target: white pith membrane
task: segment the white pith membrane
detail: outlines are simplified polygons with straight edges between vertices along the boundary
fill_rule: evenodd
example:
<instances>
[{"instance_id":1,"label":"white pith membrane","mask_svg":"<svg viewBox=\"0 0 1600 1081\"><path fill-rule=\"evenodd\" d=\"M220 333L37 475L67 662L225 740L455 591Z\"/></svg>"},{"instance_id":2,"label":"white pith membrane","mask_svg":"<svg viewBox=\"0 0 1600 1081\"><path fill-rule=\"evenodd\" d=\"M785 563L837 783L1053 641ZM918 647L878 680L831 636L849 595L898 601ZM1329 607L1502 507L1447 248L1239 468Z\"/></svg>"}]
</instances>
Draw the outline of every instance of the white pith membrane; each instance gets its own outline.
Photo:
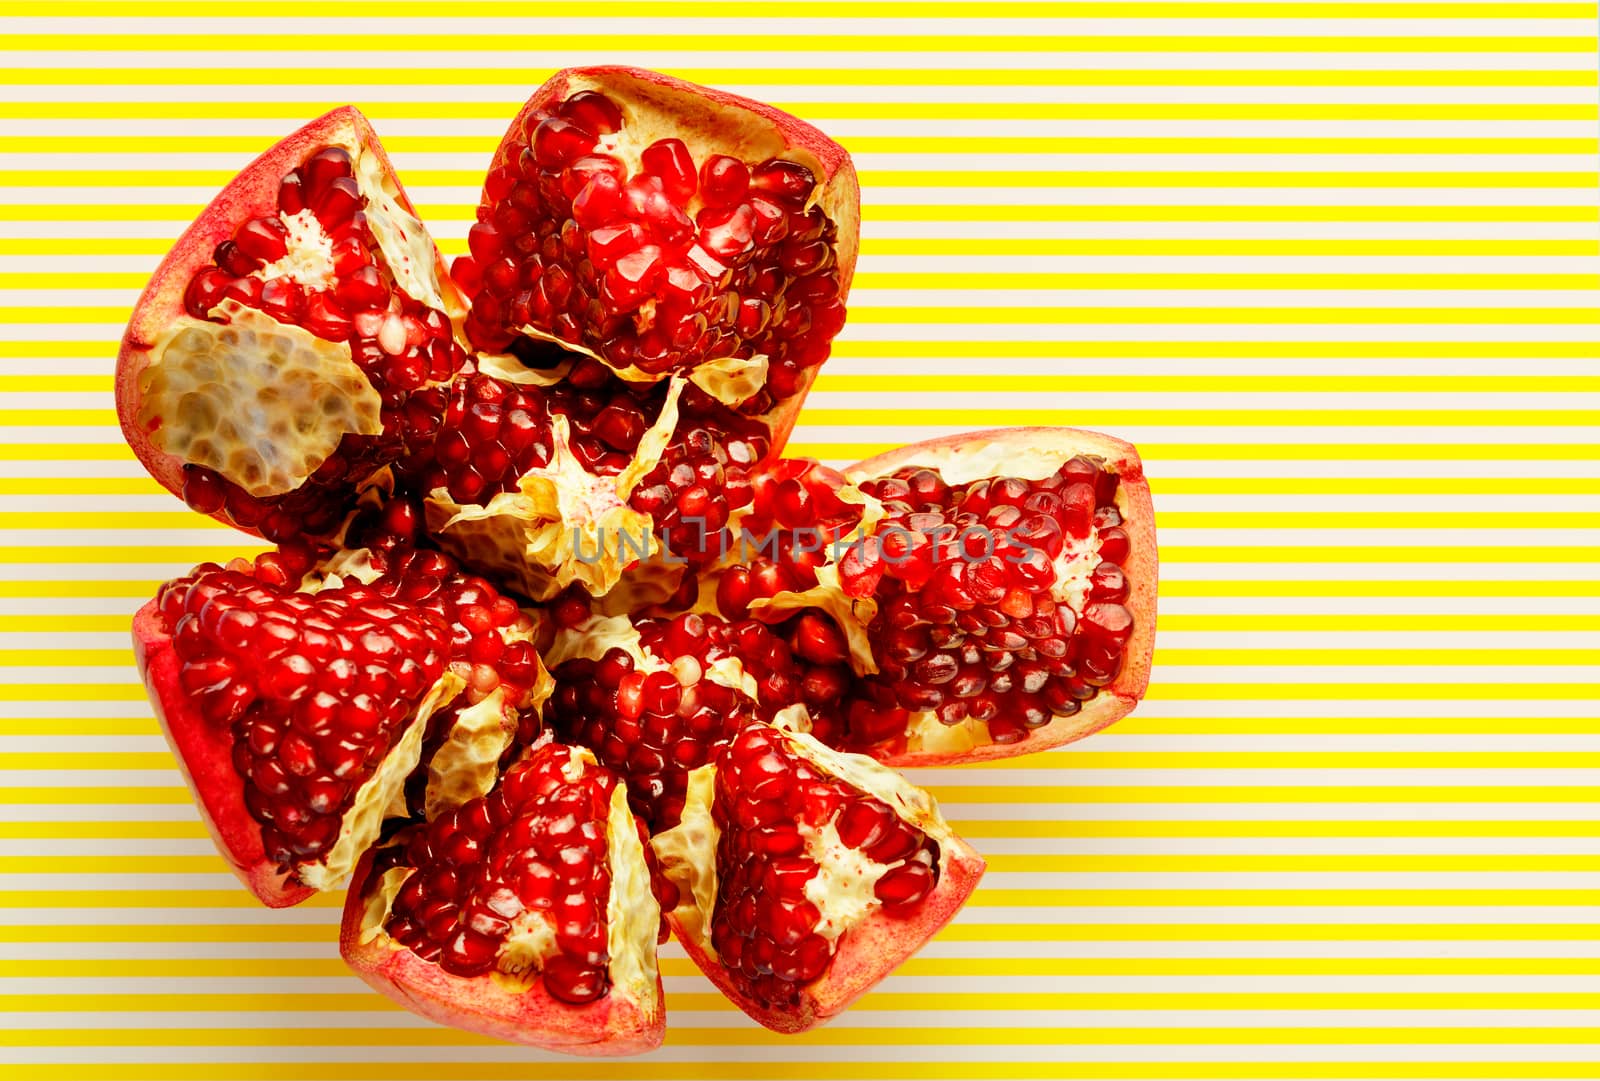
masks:
<instances>
[{"instance_id":1,"label":"white pith membrane","mask_svg":"<svg viewBox=\"0 0 1600 1081\"><path fill-rule=\"evenodd\" d=\"M294 491L333 453L346 434L373 436L382 432L380 396L353 360L348 343L326 341L297 326L279 323L266 314L228 299L213 309L228 321L216 323L179 315L150 350L150 362L140 376L139 422L159 451L212 470L257 499Z\"/></svg>"},{"instance_id":2,"label":"white pith membrane","mask_svg":"<svg viewBox=\"0 0 1600 1081\"><path fill-rule=\"evenodd\" d=\"M644 1005L646 1014L656 1011L658 965L655 945L661 914L651 888L649 870L636 822L627 804L625 787L620 783L612 790L606 823L607 855L611 876L611 891L606 903L608 967L611 986L607 996ZM488 975L497 987L512 994L525 993L536 985L546 960L559 951L552 917L541 910L528 910L516 918L497 955L495 969ZM402 885L418 868L402 866L388 869L367 889L358 941L362 946L381 940L392 952L407 949L387 935L385 926ZM578 781L595 760L587 749L574 747L562 774L570 781Z\"/></svg>"},{"instance_id":3,"label":"white pith membrane","mask_svg":"<svg viewBox=\"0 0 1600 1081\"><path fill-rule=\"evenodd\" d=\"M776 124L754 112L712 103L703 96L615 73L599 78L578 74L569 77L565 97L590 89L606 96L620 108L623 120L621 131L600 136L592 153L609 155L621 162L631 178L642 170L641 151L661 139L678 138L686 145L698 169L710 156L725 154L742 160L752 167L774 157L794 162L809 169L818 183L802 210L817 205L840 229L836 247L844 247L845 232L851 228L848 192L833 178L826 178L823 164L808 149L790 145ZM769 359L764 353L743 359L725 358L703 362L689 373L690 380L715 399L732 407L748 399L765 385ZM649 373L635 366L617 368L582 344L567 342L537 327L520 326L517 332L602 361L628 382L656 382L670 373ZM653 323L654 304L647 302L633 318L641 332ZM697 190L683 207L691 220L704 205Z\"/></svg>"},{"instance_id":4,"label":"white pith membrane","mask_svg":"<svg viewBox=\"0 0 1600 1081\"><path fill-rule=\"evenodd\" d=\"M265 264L252 275L266 281L282 278L289 278L303 285L321 289L329 287L336 273L332 255L332 241L311 209L305 208L293 215L280 211L278 217L288 231L285 255L278 260Z\"/></svg>"},{"instance_id":5,"label":"white pith membrane","mask_svg":"<svg viewBox=\"0 0 1600 1081\"><path fill-rule=\"evenodd\" d=\"M418 765L423 738L429 719L435 711L454 698L465 686L459 676L447 670L422 699L400 739L396 741L372 775L358 789L350 807L344 814L338 839L318 862L296 864L296 877L305 885L318 890L337 889L348 876L361 856L378 838L382 822L398 799L402 801L405 782Z\"/></svg>"},{"instance_id":6,"label":"white pith membrane","mask_svg":"<svg viewBox=\"0 0 1600 1081\"><path fill-rule=\"evenodd\" d=\"M717 897L716 855L721 833L713 814L716 768L713 762L690 772L683 813L678 825L655 836L651 842L664 875L678 887L681 897L673 915L681 931L711 960L718 959L709 931ZM830 749L809 735L810 721L803 704L781 710L772 723L791 751L825 775L842 781L886 805L895 816L924 833L939 849L937 872L942 878L949 862L948 840L954 836L931 795L911 784L897 772L866 756ZM883 905L873 893L878 879L906 861L881 864L842 844L834 817L821 828L799 827L806 844L805 856L820 867L804 892L820 914L816 933L835 942Z\"/></svg>"},{"instance_id":7,"label":"white pith membrane","mask_svg":"<svg viewBox=\"0 0 1600 1081\"><path fill-rule=\"evenodd\" d=\"M658 417L642 437L632 460L618 475L601 477L586 470L571 449L568 420L559 414L551 418L552 455L549 464L529 470L518 481L518 491L497 493L485 504L458 504L442 486L425 499L426 524L444 548L465 562L493 574L533 600L546 600L576 581L595 596L610 591L628 566L661 550L650 516L629 506L628 500L640 480L659 462L678 422L678 401L685 383L675 378Z\"/></svg>"}]
</instances>

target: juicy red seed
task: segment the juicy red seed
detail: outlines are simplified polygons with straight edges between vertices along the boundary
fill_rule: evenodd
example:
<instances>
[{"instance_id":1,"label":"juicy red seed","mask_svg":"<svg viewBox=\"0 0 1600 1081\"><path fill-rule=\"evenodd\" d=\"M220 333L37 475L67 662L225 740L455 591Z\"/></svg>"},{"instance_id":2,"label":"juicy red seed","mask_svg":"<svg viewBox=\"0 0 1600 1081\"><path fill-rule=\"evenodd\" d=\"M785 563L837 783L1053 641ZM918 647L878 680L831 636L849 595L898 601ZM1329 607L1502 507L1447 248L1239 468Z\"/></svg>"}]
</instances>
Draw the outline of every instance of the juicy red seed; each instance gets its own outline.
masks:
<instances>
[{"instance_id":1,"label":"juicy red seed","mask_svg":"<svg viewBox=\"0 0 1600 1081\"><path fill-rule=\"evenodd\" d=\"M343 176L332 179L315 199L310 207L326 232L331 234L339 232L352 221L357 211L362 208L365 201L356 182L351 176Z\"/></svg>"},{"instance_id":2,"label":"juicy red seed","mask_svg":"<svg viewBox=\"0 0 1600 1081\"><path fill-rule=\"evenodd\" d=\"M234 235L234 242L248 255L264 263L271 263L283 258L287 253L288 229L278 217L265 217L250 220L240 227Z\"/></svg>"},{"instance_id":3,"label":"juicy red seed","mask_svg":"<svg viewBox=\"0 0 1600 1081\"><path fill-rule=\"evenodd\" d=\"M657 141L640 152L641 167L662 181L665 193L680 204L686 202L695 192L697 185L697 176L693 159L687 147L680 139L670 138Z\"/></svg>"},{"instance_id":4,"label":"juicy red seed","mask_svg":"<svg viewBox=\"0 0 1600 1081\"><path fill-rule=\"evenodd\" d=\"M621 183L611 174L601 173L590 179L573 200L572 211L574 219L586 229L594 229L616 220L626 212L627 202Z\"/></svg>"},{"instance_id":5,"label":"juicy red seed","mask_svg":"<svg viewBox=\"0 0 1600 1081\"><path fill-rule=\"evenodd\" d=\"M582 126L558 116L550 116L539 122L533 136L533 150L538 163L545 168L558 170L569 162L590 152L595 147L595 133L585 130Z\"/></svg>"},{"instance_id":6,"label":"juicy red seed","mask_svg":"<svg viewBox=\"0 0 1600 1081\"><path fill-rule=\"evenodd\" d=\"M335 295L347 311L353 312L377 310L386 307L389 301L390 291L375 266L363 266L350 275L340 280L335 287Z\"/></svg>"},{"instance_id":7,"label":"juicy red seed","mask_svg":"<svg viewBox=\"0 0 1600 1081\"><path fill-rule=\"evenodd\" d=\"M569 96L558 108L559 114L596 136L615 133L621 129L623 121L619 107L607 97L596 91L584 90Z\"/></svg>"},{"instance_id":8,"label":"juicy red seed","mask_svg":"<svg viewBox=\"0 0 1600 1081\"><path fill-rule=\"evenodd\" d=\"M745 196L749 188L750 171L743 161L733 157L719 154L709 157L701 167L699 185L702 201L707 207L731 207L737 205Z\"/></svg>"},{"instance_id":9,"label":"juicy red seed","mask_svg":"<svg viewBox=\"0 0 1600 1081\"><path fill-rule=\"evenodd\" d=\"M321 193L333 180L352 177L352 159L347 151L339 147L329 147L319 151L310 157L298 171L303 180L306 191L313 194Z\"/></svg>"},{"instance_id":10,"label":"juicy red seed","mask_svg":"<svg viewBox=\"0 0 1600 1081\"><path fill-rule=\"evenodd\" d=\"M780 204L791 209L800 209L814 190L816 183L815 175L807 168L799 163L778 159L774 159L760 165L752 172L750 186Z\"/></svg>"}]
</instances>

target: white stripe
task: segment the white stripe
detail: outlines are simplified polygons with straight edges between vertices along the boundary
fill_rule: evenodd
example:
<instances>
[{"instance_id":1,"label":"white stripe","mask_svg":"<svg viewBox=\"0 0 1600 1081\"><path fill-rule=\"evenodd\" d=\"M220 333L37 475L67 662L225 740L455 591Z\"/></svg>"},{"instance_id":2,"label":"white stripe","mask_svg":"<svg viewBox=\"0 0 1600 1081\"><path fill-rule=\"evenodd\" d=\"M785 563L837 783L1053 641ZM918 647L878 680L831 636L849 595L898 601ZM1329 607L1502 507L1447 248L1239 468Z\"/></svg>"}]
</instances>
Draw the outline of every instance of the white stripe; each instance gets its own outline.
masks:
<instances>
[{"instance_id":1,"label":"white stripe","mask_svg":"<svg viewBox=\"0 0 1600 1081\"><path fill-rule=\"evenodd\" d=\"M1152 153L1144 154L1051 152L1025 153L988 151L968 141L945 152L863 152L851 154L859 171L920 171L940 174L997 170L1134 171L1255 171L1290 174L1332 171L1356 171L1368 173L1533 170L1594 174L1593 158L1578 152L1562 154L1518 153L1492 154L1450 153ZM253 159L250 151L179 151L13 151L0 154L0 169L45 169L72 172L103 172L132 169L237 171ZM468 152L399 150L389 152L399 176L425 171L481 172L483 155ZM485 154L493 149L492 140L486 139Z\"/></svg>"},{"instance_id":2,"label":"white stripe","mask_svg":"<svg viewBox=\"0 0 1600 1081\"><path fill-rule=\"evenodd\" d=\"M979 17L931 18L909 8L907 17L801 18L763 15L734 19L688 13L680 17L607 17L603 10L577 17L555 14L547 18L488 17L385 17L381 29L386 36L492 33L497 36L686 35L792 36L835 35L854 37L874 35L960 36L976 44L988 37L1007 39L1021 35L1125 36L1176 35L1204 38L1211 36L1285 36L1313 40L1323 37L1505 38L1559 36L1585 38L1593 35L1593 25L1583 19L1497 15L1489 19L1398 18L1394 19L1324 18L1319 19L1208 17L1203 4L1195 4L1195 18ZM241 37L260 34L365 35L374 31L370 20L349 17L212 19L162 16L126 18L100 16L94 22L96 33L137 35L228 34ZM9 23L8 33L18 35L82 33L82 22L68 18L31 17Z\"/></svg>"}]
</instances>

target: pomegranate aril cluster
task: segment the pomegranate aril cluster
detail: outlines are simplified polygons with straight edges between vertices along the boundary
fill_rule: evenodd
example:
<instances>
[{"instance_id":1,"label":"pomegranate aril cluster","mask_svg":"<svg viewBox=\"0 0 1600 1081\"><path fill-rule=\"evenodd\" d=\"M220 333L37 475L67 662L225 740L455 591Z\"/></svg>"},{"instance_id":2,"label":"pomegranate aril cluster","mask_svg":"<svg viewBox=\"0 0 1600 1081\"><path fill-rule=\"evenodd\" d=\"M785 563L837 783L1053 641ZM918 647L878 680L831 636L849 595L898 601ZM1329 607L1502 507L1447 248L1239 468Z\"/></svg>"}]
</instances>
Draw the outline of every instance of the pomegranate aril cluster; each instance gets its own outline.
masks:
<instances>
[{"instance_id":1,"label":"pomegranate aril cluster","mask_svg":"<svg viewBox=\"0 0 1600 1081\"><path fill-rule=\"evenodd\" d=\"M796 458L769 462L754 479L749 513L741 520L738 557L740 561L723 573L718 583L717 604L724 613L743 616L753 600L770 598L782 591L803 591L817 584L816 572L832 558L834 548L858 526L863 508L844 502L837 493L846 481L842 474L812 459Z\"/></svg>"},{"instance_id":2,"label":"pomegranate aril cluster","mask_svg":"<svg viewBox=\"0 0 1600 1081\"><path fill-rule=\"evenodd\" d=\"M533 960L545 988L558 1000L579 1006L596 1000L608 992L607 906L612 882L606 843L610 797L618 779L608 770L587 765L577 780L568 780L572 750L549 743L508 771L492 794L469 801L427 823L406 827L375 862L375 874L396 867L414 868L396 895L385 929L395 941L457 977L479 976L496 968L503 947L519 921L543 920L554 934L555 952Z\"/></svg>"},{"instance_id":3,"label":"pomegranate aril cluster","mask_svg":"<svg viewBox=\"0 0 1600 1081\"><path fill-rule=\"evenodd\" d=\"M636 173L609 149L628 123L619 106L600 93L580 90L547 113L532 113L486 182L477 222L469 232L470 255L458 258L452 273L473 302L466 333L477 348L495 352L510 351L525 326L592 351L613 367L657 374L690 370L710 359L767 356L770 365L767 387L746 405L757 413L796 393L808 372L824 361L845 319L834 249L837 227L811 200L818 179L801 163L778 159L751 164L719 153L697 163L683 141L669 137L642 148Z\"/></svg>"},{"instance_id":4,"label":"pomegranate aril cluster","mask_svg":"<svg viewBox=\"0 0 1600 1081\"><path fill-rule=\"evenodd\" d=\"M244 570L204 565L193 576L163 586L157 602L182 664L181 681L209 722L232 731L234 767L244 780L246 809L261 824L266 853L285 872L294 864L315 859L334 845L357 789L383 760L415 706L441 675L449 657L449 629L436 614L394 603L366 587L353 583L315 596L281 591Z\"/></svg>"},{"instance_id":5,"label":"pomegranate aril cluster","mask_svg":"<svg viewBox=\"0 0 1600 1081\"><path fill-rule=\"evenodd\" d=\"M597 660L577 659L556 668L556 690L548 707L550 722L561 738L590 747L602 763L624 776L631 806L653 833L675 826L682 815L688 772L709 762L744 724L758 717L768 717L791 702L792 664L787 650L766 627L750 619L737 624L716 617L690 613L669 620L645 619L637 621L642 648L654 664L643 666L624 648L612 648ZM753 702L746 694L706 678L710 666L729 657L737 657L757 680L763 699ZM588 614L582 605L570 599L554 608L557 620L574 621Z\"/></svg>"},{"instance_id":6,"label":"pomegranate aril cluster","mask_svg":"<svg viewBox=\"0 0 1600 1081\"><path fill-rule=\"evenodd\" d=\"M431 438L445 403L437 384L448 381L467 361L446 314L418 301L396 285L382 265L368 215L369 207L354 177L351 155L339 146L318 151L284 177L279 187L278 213L248 220L214 250L214 264L195 274L184 295L184 308L193 318L210 319L214 308L226 299L260 310L279 322L299 326L324 340L349 343L353 359L380 395L384 433L378 438L349 436L300 489L281 497L257 500L210 470L187 466L184 499L202 513L226 512L235 525L258 529L270 539L287 540L306 532L323 533L336 523L331 516L339 501L333 494L361 483L377 468ZM311 269L294 269L288 257L306 247L319 249Z\"/></svg>"},{"instance_id":7,"label":"pomegranate aril cluster","mask_svg":"<svg viewBox=\"0 0 1600 1081\"><path fill-rule=\"evenodd\" d=\"M1098 460L1078 455L1041 480L1002 476L951 487L935 469L911 468L863 484L862 489L882 502L887 515L840 569L845 592L878 599L879 609L871 628L880 674L852 715L853 741L869 745L903 732L904 712L933 712L942 724L983 721L995 743L1016 743L1057 717L1071 716L1118 676L1132 625L1124 563L1130 542L1115 504L1118 477ZM1072 572L1084 577L1079 583L1062 580ZM1067 570L1076 554L1082 566Z\"/></svg>"},{"instance_id":8,"label":"pomegranate aril cluster","mask_svg":"<svg viewBox=\"0 0 1600 1081\"><path fill-rule=\"evenodd\" d=\"M825 972L838 942L820 929L824 915L807 896L807 885L820 871L810 853L811 838L831 824L843 845L886 867L873 888L887 915L904 915L925 899L937 883L938 846L881 802L819 771L789 748L781 731L758 723L742 729L720 758L712 813L720 830L717 853L718 898L710 929L712 944L738 990L768 1007L794 1004L802 987Z\"/></svg>"}]
</instances>

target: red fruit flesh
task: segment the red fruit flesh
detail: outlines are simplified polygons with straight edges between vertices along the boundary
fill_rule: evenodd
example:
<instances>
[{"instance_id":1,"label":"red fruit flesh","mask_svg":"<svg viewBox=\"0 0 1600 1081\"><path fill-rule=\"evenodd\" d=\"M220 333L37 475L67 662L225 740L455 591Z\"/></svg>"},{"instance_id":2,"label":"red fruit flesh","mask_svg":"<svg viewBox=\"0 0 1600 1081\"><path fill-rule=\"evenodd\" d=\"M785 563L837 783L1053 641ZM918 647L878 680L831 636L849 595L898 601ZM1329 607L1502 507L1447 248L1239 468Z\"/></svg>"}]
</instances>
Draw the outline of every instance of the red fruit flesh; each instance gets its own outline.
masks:
<instances>
[{"instance_id":1,"label":"red fruit flesh","mask_svg":"<svg viewBox=\"0 0 1600 1081\"><path fill-rule=\"evenodd\" d=\"M670 916L686 950L712 981L753 1018L775 1031L797 1032L825 1022L874 985L947 923L976 886L984 867L982 859L950 831L927 796L865 758L830 753L812 740L776 726L756 722L742 729L717 759L707 824L703 808L687 810L684 828L656 839L665 870L688 900ZM715 899L709 911L697 904L680 858L685 838L715 827Z\"/></svg>"},{"instance_id":2,"label":"red fruit flesh","mask_svg":"<svg viewBox=\"0 0 1600 1081\"><path fill-rule=\"evenodd\" d=\"M456 277L474 301L466 332L476 347L496 353L518 348L527 334L582 350L636 379L648 381L728 358L767 358L767 377L736 396L750 413L768 413L775 403L792 401L774 441L781 446L801 397L841 326L858 243L858 187L847 153L815 129L769 106L637 68L598 67L560 71L537 91L510 127L492 162L470 242L472 253L456 264Z\"/></svg>"},{"instance_id":3,"label":"red fruit flesh","mask_svg":"<svg viewBox=\"0 0 1600 1081\"><path fill-rule=\"evenodd\" d=\"M174 246L134 309L119 355L116 385L118 411L128 443L157 480L197 510L276 541L333 531L358 484L429 434L443 403L433 385L448 380L466 361L451 322L462 306L375 136L360 112L346 106L313 122L269 149L225 188ZM263 312L278 324L302 328L316 339L348 348L349 376L376 391L380 423L372 432L347 430L340 440L309 455L301 474L260 487L259 466L236 448L283 443L286 431L261 420L239 400L243 382L262 400L297 389L246 369L272 360L259 340L231 353L233 384L210 383L210 398L153 401L150 373L162 363L169 336L186 320L229 322L225 301ZM356 175L356 154L382 179L384 206ZM405 251L384 251L379 234L407 243ZM438 290L427 302L411 294ZM200 424L192 439L182 433ZM216 416L197 420L207 408ZM390 265L397 254L406 265Z\"/></svg>"},{"instance_id":4,"label":"red fruit flesh","mask_svg":"<svg viewBox=\"0 0 1600 1081\"><path fill-rule=\"evenodd\" d=\"M872 596L879 608L868 630L877 669L851 707L851 745L872 745L875 756L899 765L981 760L1054 747L1097 731L1131 711L1147 686L1154 635L1157 560L1152 506L1136 450L1130 445L1099 434L1067 429L1019 429L968 435L903 448L850 468L848 476L884 504L887 516L874 531L883 551L880 563L840 574L845 593ZM907 744L904 714L930 714L945 726L964 726L973 745L959 748L934 736Z\"/></svg>"},{"instance_id":5,"label":"red fruit flesh","mask_svg":"<svg viewBox=\"0 0 1600 1081\"><path fill-rule=\"evenodd\" d=\"M800 674L785 643L754 619L737 622L691 613L671 619L634 619L638 634L637 653L624 645L612 646L596 658L580 657L557 665L549 718L559 738L590 747L601 763L625 776L631 807L653 834L676 825L681 815L689 772L713 760L740 729L752 719L767 719L795 700ZM717 674L712 666L736 662L753 681L757 694L731 683L735 677ZM594 624L576 623L568 634L581 635L592 632Z\"/></svg>"},{"instance_id":6,"label":"red fruit flesh","mask_svg":"<svg viewBox=\"0 0 1600 1081\"><path fill-rule=\"evenodd\" d=\"M586 762L572 748L546 743L509 771L492 794L466 803L426 824L409 826L363 860L350 889L341 936L343 956L367 983L429 1018L488 1035L581 1054L628 1054L650 1049L661 1042L664 1020L653 954L659 915L649 891L645 849L631 816L612 813L616 774ZM633 867L614 867L614 854L632 851ZM614 947L645 954L631 959L612 956ZM636 925L632 939L613 923Z\"/></svg>"}]
</instances>

